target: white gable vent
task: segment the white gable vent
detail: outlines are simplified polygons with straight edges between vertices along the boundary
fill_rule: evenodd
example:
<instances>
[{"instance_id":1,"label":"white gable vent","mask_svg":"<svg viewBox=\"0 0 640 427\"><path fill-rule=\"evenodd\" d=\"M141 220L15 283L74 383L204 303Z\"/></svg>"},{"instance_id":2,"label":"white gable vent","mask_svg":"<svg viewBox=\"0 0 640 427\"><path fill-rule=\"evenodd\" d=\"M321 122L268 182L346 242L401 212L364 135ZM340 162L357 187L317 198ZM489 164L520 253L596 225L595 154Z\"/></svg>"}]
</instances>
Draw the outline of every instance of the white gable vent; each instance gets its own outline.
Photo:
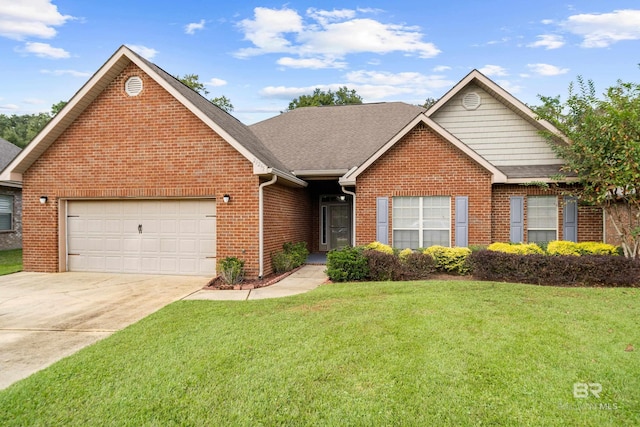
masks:
<instances>
[{"instance_id":1,"label":"white gable vent","mask_svg":"<svg viewBox=\"0 0 640 427\"><path fill-rule=\"evenodd\" d=\"M462 99L462 103L463 107L467 110L474 110L478 108L481 104L481 99L480 95L475 92L470 92L466 94L465 94Z\"/></svg>"},{"instance_id":2,"label":"white gable vent","mask_svg":"<svg viewBox=\"0 0 640 427\"><path fill-rule=\"evenodd\" d=\"M141 78L137 76L132 76L126 81L125 85L125 89L126 93L130 96L136 96L142 91L143 83Z\"/></svg>"}]
</instances>

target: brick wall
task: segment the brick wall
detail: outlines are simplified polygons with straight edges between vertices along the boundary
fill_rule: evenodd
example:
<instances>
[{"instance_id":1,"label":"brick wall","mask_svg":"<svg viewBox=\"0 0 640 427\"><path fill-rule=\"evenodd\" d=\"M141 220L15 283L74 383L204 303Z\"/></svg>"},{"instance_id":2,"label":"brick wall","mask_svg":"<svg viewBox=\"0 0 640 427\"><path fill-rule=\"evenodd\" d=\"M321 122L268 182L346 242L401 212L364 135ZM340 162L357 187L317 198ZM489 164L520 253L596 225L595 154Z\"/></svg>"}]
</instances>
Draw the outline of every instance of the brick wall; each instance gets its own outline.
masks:
<instances>
[{"instance_id":1,"label":"brick wall","mask_svg":"<svg viewBox=\"0 0 640 427\"><path fill-rule=\"evenodd\" d=\"M306 242L308 250L312 248L311 239L312 234L311 219L311 200L308 190L301 188L294 188L276 184L264 187L264 207L265 213L264 226L264 243L265 267L264 276L272 272L271 255L282 250L282 245L287 242Z\"/></svg>"},{"instance_id":2,"label":"brick wall","mask_svg":"<svg viewBox=\"0 0 640 427\"><path fill-rule=\"evenodd\" d=\"M492 216L491 226L492 230L491 242L510 242L510 197L515 196L524 196L525 221L524 226L524 240L527 241L527 196L545 196L556 195L558 199L558 239L563 240L563 197L559 188L553 188L547 189L533 185L502 185L498 184L493 187ZM578 241L602 241L603 237L602 216L601 209L578 205Z\"/></svg>"},{"instance_id":3,"label":"brick wall","mask_svg":"<svg viewBox=\"0 0 640 427\"><path fill-rule=\"evenodd\" d=\"M451 241L455 243L455 211L454 200L455 196L469 196L469 244L489 244L491 240L491 174L450 143L439 136L424 124L419 124L357 178L357 244L365 244L376 240L376 198L383 196L389 197L389 220L392 225L392 196L451 196ZM392 230L390 225L389 242L392 242Z\"/></svg>"},{"instance_id":4,"label":"brick wall","mask_svg":"<svg viewBox=\"0 0 640 427\"><path fill-rule=\"evenodd\" d=\"M217 205L217 258L237 256L247 260L248 275L256 275L258 270L258 177L252 175L252 164L242 156L137 67L130 64L23 175L24 268L28 271L58 272L58 204L60 199L87 198L131 198L216 197L219 201ZM133 74L143 78L143 91L136 97L126 96L123 83ZM41 195L48 195L49 202L42 206L38 200ZM233 197L230 203L221 203L223 193Z\"/></svg>"}]
</instances>

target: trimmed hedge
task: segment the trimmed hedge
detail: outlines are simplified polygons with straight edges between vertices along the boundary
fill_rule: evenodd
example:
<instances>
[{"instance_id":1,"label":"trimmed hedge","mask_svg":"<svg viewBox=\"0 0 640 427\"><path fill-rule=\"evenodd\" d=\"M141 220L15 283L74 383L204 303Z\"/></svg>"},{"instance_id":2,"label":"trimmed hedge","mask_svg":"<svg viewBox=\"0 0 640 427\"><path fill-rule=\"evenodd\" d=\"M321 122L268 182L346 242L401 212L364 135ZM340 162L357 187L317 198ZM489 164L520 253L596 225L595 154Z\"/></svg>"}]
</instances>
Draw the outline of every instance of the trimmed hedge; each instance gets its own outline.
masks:
<instances>
[{"instance_id":1,"label":"trimmed hedge","mask_svg":"<svg viewBox=\"0 0 640 427\"><path fill-rule=\"evenodd\" d=\"M584 255L579 257L571 255L564 255L550 256L534 254L530 255L511 254L495 251L486 250L472 253L469 259L473 269L474 276L481 280L527 283L540 285L571 286L640 287L640 261L617 256L599 255Z\"/></svg>"},{"instance_id":2,"label":"trimmed hedge","mask_svg":"<svg viewBox=\"0 0 640 427\"><path fill-rule=\"evenodd\" d=\"M327 268L326 273L330 280L338 282L347 281L358 281L365 280L369 274L368 260L364 255L364 249L361 247L344 247L346 248L332 250L327 253Z\"/></svg>"},{"instance_id":3,"label":"trimmed hedge","mask_svg":"<svg viewBox=\"0 0 640 427\"><path fill-rule=\"evenodd\" d=\"M447 247L435 245L424 250L424 254L430 255L433 258L436 269L446 273L464 275L469 273L470 267L467 262L467 258L471 253L471 249L460 247Z\"/></svg>"},{"instance_id":4,"label":"trimmed hedge","mask_svg":"<svg viewBox=\"0 0 640 427\"><path fill-rule=\"evenodd\" d=\"M306 262L309 252L306 246L306 242L300 242L296 243L288 242L283 244L283 250L272 254L272 263L275 273L281 273L286 272L298 267Z\"/></svg>"},{"instance_id":5,"label":"trimmed hedge","mask_svg":"<svg viewBox=\"0 0 640 427\"><path fill-rule=\"evenodd\" d=\"M489 245L487 249L491 251L496 251L506 253L525 255L532 254L543 254L545 253L537 244L533 243L515 243L517 244L509 243L496 242Z\"/></svg>"},{"instance_id":6,"label":"trimmed hedge","mask_svg":"<svg viewBox=\"0 0 640 427\"><path fill-rule=\"evenodd\" d=\"M615 256L618 255L618 247L609 244L598 242L584 242L578 243L567 241L553 241L548 243L547 250L547 254L552 255L572 255L576 256L587 255L611 255Z\"/></svg>"}]
</instances>

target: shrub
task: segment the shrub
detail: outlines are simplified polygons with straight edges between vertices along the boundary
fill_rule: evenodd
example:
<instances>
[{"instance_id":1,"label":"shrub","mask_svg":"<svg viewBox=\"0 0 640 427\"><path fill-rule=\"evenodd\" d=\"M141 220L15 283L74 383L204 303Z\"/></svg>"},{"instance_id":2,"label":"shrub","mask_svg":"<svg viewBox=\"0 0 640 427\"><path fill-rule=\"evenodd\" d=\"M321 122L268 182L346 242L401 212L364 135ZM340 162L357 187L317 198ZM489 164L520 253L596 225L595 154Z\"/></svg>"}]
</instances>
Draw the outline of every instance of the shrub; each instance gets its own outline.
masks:
<instances>
[{"instance_id":1,"label":"shrub","mask_svg":"<svg viewBox=\"0 0 640 427\"><path fill-rule=\"evenodd\" d=\"M436 269L445 272L463 275L469 273L470 269L467 263L467 257L471 254L471 250L467 248L455 247L453 248L436 245L425 249L424 253L431 256L433 258Z\"/></svg>"},{"instance_id":2,"label":"shrub","mask_svg":"<svg viewBox=\"0 0 640 427\"><path fill-rule=\"evenodd\" d=\"M220 261L219 266L219 273L224 282L230 285L234 285L239 283L243 281L244 277L244 267L245 261L239 259L235 257L226 257Z\"/></svg>"},{"instance_id":3,"label":"shrub","mask_svg":"<svg viewBox=\"0 0 640 427\"><path fill-rule=\"evenodd\" d=\"M401 261L405 261L411 254L416 253L412 250L413 249L407 248L402 250L398 253L398 257L399 257Z\"/></svg>"},{"instance_id":4,"label":"shrub","mask_svg":"<svg viewBox=\"0 0 640 427\"><path fill-rule=\"evenodd\" d=\"M436 271L434 260L432 256L424 253L411 251L412 252L405 257L401 258L402 264L402 280L422 280L427 279Z\"/></svg>"},{"instance_id":5,"label":"shrub","mask_svg":"<svg viewBox=\"0 0 640 427\"><path fill-rule=\"evenodd\" d=\"M636 287L640 286L640 261L616 256L586 255L578 257L569 255L546 256L537 254L529 255L510 254L496 251L487 251L473 252L470 259L474 275L481 280L504 281L536 284L541 285L576 286L625 286Z\"/></svg>"},{"instance_id":6,"label":"shrub","mask_svg":"<svg viewBox=\"0 0 640 427\"><path fill-rule=\"evenodd\" d=\"M272 263L275 273L281 273L289 271L305 263L309 252L306 247L306 242L302 242L294 243L288 242L283 244L283 250L272 254Z\"/></svg>"},{"instance_id":7,"label":"shrub","mask_svg":"<svg viewBox=\"0 0 640 427\"><path fill-rule=\"evenodd\" d=\"M368 272L367 279L374 281L383 281L400 280L402 275L402 266L398 256L377 250L366 249L363 254L367 260Z\"/></svg>"},{"instance_id":8,"label":"shrub","mask_svg":"<svg viewBox=\"0 0 640 427\"><path fill-rule=\"evenodd\" d=\"M341 249L335 249L328 252L327 257L327 268L326 273L330 280L338 282L345 281L356 281L363 280L369 275L368 266L368 262L363 253L363 247L346 247Z\"/></svg>"},{"instance_id":9,"label":"shrub","mask_svg":"<svg viewBox=\"0 0 640 427\"><path fill-rule=\"evenodd\" d=\"M581 254L577 244L573 242L569 241L552 241L548 243L547 250L547 254L552 255L567 255L580 256Z\"/></svg>"},{"instance_id":10,"label":"shrub","mask_svg":"<svg viewBox=\"0 0 640 427\"><path fill-rule=\"evenodd\" d=\"M394 251L392 247L388 245L376 241L371 243L370 243L363 248L366 250L373 250L381 252L388 254L394 254Z\"/></svg>"},{"instance_id":11,"label":"shrub","mask_svg":"<svg viewBox=\"0 0 640 427\"><path fill-rule=\"evenodd\" d=\"M619 256L619 248L613 245L608 244L599 242L582 242L577 244L577 248L579 252L583 255L587 254L596 255L608 255Z\"/></svg>"},{"instance_id":12,"label":"shrub","mask_svg":"<svg viewBox=\"0 0 640 427\"><path fill-rule=\"evenodd\" d=\"M536 254L544 254L544 252L538 245L534 243L530 243L526 244L522 243L515 244L507 243L496 242L489 245L487 248L490 251L496 251L506 253L517 254L521 255Z\"/></svg>"}]
</instances>

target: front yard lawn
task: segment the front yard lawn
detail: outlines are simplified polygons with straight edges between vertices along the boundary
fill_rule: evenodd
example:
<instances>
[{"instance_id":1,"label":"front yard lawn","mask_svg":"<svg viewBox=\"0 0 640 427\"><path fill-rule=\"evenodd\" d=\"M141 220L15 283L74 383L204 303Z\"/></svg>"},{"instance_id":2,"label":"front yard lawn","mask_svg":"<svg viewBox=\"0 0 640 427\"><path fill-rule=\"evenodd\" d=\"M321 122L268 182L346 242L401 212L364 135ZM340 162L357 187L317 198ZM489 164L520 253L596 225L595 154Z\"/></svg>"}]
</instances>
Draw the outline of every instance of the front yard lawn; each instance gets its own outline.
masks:
<instances>
[{"instance_id":1,"label":"front yard lawn","mask_svg":"<svg viewBox=\"0 0 640 427\"><path fill-rule=\"evenodd\" d=\"M16 249L12 250L8 250L0 251L0 275L10 274L15 272L22 271L22 249Z\"/></svg>"},{"instance_id":2,"label":"front yard lawn","mask_svg":"<svg viewBox=\"0 0 640 427\"><path fill-rule=\"evenodd\" d=\"M122 426L165 425L359 425L454 426L477 425L640 425L640 289L560 288L471 281L430 281L424 282L335 284L323 286L307 294L279 299L239 302L179 301L98 343L0 392L0 425L107 425Z\"/></svg>"}]
</instances>

